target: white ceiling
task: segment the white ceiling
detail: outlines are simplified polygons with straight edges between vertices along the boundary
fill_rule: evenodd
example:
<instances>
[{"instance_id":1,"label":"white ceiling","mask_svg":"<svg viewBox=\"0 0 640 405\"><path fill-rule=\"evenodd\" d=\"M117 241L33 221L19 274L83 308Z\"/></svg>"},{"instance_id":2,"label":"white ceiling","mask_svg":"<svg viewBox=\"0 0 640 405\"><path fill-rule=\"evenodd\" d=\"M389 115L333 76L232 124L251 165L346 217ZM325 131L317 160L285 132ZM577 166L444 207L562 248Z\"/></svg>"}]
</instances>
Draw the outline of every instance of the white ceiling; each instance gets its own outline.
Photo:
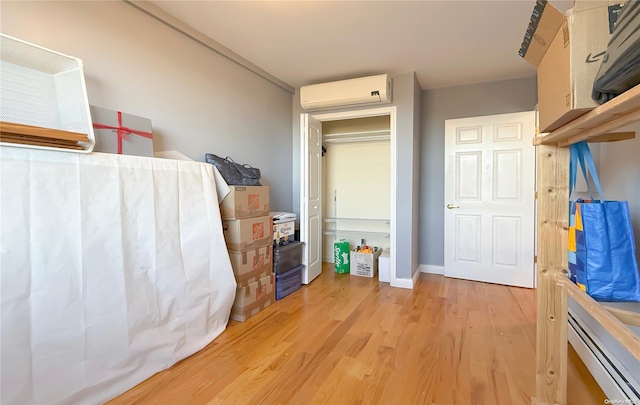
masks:
<instances>
[{"instance_id":1,"label":"white ceiling","mask_svg":"<svg viewBox=\"0 0 640 405\"><path fill-rule=\"evenodd\" d=\"M517 55L535 0L489 1L448 1L151 1L157 6L293 87L302 85L382 73L396 74L415 71L422 89L429 89L534 76L536 71ZM552 1L556 6L564 11L571 5L570 1Z\"/></svg>"}]
</instances>

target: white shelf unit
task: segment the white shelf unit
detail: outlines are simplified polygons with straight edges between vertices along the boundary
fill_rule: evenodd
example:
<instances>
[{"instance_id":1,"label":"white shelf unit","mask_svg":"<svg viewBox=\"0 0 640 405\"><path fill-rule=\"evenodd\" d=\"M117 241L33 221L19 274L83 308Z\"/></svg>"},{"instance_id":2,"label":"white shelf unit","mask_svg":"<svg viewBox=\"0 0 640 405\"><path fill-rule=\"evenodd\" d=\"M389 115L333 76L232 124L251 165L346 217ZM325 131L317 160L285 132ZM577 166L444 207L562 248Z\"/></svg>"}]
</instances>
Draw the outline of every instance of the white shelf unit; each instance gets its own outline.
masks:
<instances>
[{"instance_id":1,"label":"white shelf unit","mask_svg":"<svg viewBox=\"0 0 640 405\"><path fill-rule=\"evenodd\" d=\"M324 229L324 235L337 237L341 235L358 237L359 235L373 237L380 237L389 238L390 234L389 231L380 231L353 229L354 228L359 228L358 224L362 225L363 224L370 225L376 227L384 227L388 229L390 222L388 219L353 218L352 218L343 218L329 217L322 220L326 224L334 224L334 229ZM339 227L341 223L347 225L349 229L340 229Z\"/></svg>"},{"instance_id":2,"label":"white shelf unit","mask_svg":"<svg viewBox=\"0 0 640 405\"><path fill-rule=\"evenodd\" d=\"M357 132L340 133L332 134L323 134L323 143L326 144L345 143L358 142L377 141L390 140L390 130L373 130Z\"/></svg>"},{"instance_id":3,"label":"white shelf unit","mask_svg":"<svg viewBox=\"0 0 640 405\"><path fill-rule=\"evenodd\" d=\"M327 243L343 238L349 240L352 249L361 244L361 239L365 239L365 244L372 246L383 248L389 247L390 241L390 235L389 228L390 220L386 219L360 218L342 218L331 217L322 219L325 225L323 233ZM332 262L334 258L326 256L323 261Z\"/></svg>"}]
</instances>

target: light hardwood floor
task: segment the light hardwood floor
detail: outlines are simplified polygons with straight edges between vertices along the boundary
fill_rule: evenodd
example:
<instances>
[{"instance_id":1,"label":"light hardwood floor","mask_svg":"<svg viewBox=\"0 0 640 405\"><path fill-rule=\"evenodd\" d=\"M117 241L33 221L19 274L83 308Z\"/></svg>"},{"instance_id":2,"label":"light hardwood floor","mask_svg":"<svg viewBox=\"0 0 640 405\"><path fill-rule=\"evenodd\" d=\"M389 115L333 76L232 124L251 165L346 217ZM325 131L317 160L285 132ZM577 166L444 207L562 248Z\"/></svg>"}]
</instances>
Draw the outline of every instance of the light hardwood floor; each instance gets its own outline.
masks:
<instances>
[{"instance_id":1,"label":"light hardwood floor","mask_svg":"<svg viewBox=\"0 0 640 405\"><path fill-rule=\"evenodd\" d=\"M113 400L108 404L236 404L240 405L273 404L363 404L367 405L454 404L530 404L535 387L535 291L421 274L415 290L396 289L376 280L334 273L331 265L325 264L323 274L308 286L279 301L244 323L230 322L228 327L215 341L199 352L149 379ZM570 405L602 405L605 398L575 353L570 349L568 394Z\"/></svg>"}]
</instances>

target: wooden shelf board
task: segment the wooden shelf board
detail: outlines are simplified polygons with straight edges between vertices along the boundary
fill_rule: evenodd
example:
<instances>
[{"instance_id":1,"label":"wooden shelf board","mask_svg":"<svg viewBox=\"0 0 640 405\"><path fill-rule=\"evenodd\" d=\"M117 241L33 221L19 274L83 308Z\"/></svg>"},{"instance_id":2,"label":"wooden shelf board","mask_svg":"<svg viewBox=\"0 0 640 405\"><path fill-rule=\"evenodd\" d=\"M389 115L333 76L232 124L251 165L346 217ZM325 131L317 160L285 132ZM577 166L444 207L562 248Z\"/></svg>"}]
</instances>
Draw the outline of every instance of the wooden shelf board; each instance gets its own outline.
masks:
<instances>
[{"instance_id":1,"label":"wooden shelf board","mask_svg":"<svg viewBox=\"0 0 640 405\"><path fill-rule=\"evenodd\" d=\"M53 139L86 142L90 142L87 134L55 129L8 122L0 121L0 132L4 134L19 135L42 138L51 138Z\"/></svg>"},{"instance_id":2,"label":"wooden shelf board","mask_svg":"<svg viewBox=\"0 0 640 405\"><path fill-rule=\"evenodd\" d=\"M574 120L560 128L544 136L539 137L535 139L534 144L558 144L562 146L568 146L575 143L593 138L616 130L621 127L640 121L640 84L582 116Z\"/></svg>"},{"instance_id":3,"label":"wooden shelf board","mask_svg":"<svg viewBox=\"0 0 640 405\"><path fill-rule=\"evenodd\" d=\"M607 305L608 304L602 304L604 308L613 314L617 318L622 322L626 324L631 326L640 327L640 313L627 310Z\"/></svg>"},{"instance_id":4,"label":"wooden shelf board","mask_svg":"<svg viewBox=\"0 0 640 405\"><path fill-rule=\"evenodd\" d=\"M47 141L47 138L42 138L42 140L36 140L32 139L0 135L0 143L5 144L18 144L49 147L64 149L71 149L78 150L82 149L82 146L75 144L70 144L62 143L54 141Z\"/></svg>"},{"instance_id":5,"label":"wooden shelf board","mask_svg":"<svg viewBox=\"0 0 640 405\"><path fill-rule=\"evenodd\" d=\"M640 337L632 331L616 316L611 312L611 308L599 303L587 294L565 276L559 274L556 280L563 285L566 292L570 296L587 311L624 347L640 362ZM634 313L630 311L626 311L619 309L615 309L629 314L633 314L633 318L640 316L640 314Z\"/></svg>"},{"instance_id":6,"label":"wooden shelf board","mask_svg":"<svg viewBox=\"0 0 640 405\"><path fill-rule=\"evenodd\" d=\"M628 132L619 132L607 133L600 135L595 136L587 139L587 143L598 143L619 141L633 139L635 138L635 132L632 131ZM572 142L570 137L570 140L559 142L558 146L564 147L569 146L576 142Z\"/></svg>"}]
</instances>

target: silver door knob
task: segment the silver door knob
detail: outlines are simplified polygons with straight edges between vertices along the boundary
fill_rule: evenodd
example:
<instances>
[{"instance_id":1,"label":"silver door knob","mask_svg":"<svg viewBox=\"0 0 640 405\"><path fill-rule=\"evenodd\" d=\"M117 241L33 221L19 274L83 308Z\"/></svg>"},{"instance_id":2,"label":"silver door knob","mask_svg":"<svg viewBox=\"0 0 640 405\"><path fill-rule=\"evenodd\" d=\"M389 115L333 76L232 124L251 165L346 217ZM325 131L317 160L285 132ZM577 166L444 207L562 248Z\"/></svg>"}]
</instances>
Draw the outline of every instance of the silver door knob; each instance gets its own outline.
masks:
<instances>
[{"instance_id":1,"label":"silver door knob","mask_svg":"<svg viewBox=\"0 0 640 405\"><path fill-rule=\"evenodd\" d=\"M451 209L461 208L459 206L455 206L451 204L447 204L446 208Z\"/></svg>"}]
</instances>

